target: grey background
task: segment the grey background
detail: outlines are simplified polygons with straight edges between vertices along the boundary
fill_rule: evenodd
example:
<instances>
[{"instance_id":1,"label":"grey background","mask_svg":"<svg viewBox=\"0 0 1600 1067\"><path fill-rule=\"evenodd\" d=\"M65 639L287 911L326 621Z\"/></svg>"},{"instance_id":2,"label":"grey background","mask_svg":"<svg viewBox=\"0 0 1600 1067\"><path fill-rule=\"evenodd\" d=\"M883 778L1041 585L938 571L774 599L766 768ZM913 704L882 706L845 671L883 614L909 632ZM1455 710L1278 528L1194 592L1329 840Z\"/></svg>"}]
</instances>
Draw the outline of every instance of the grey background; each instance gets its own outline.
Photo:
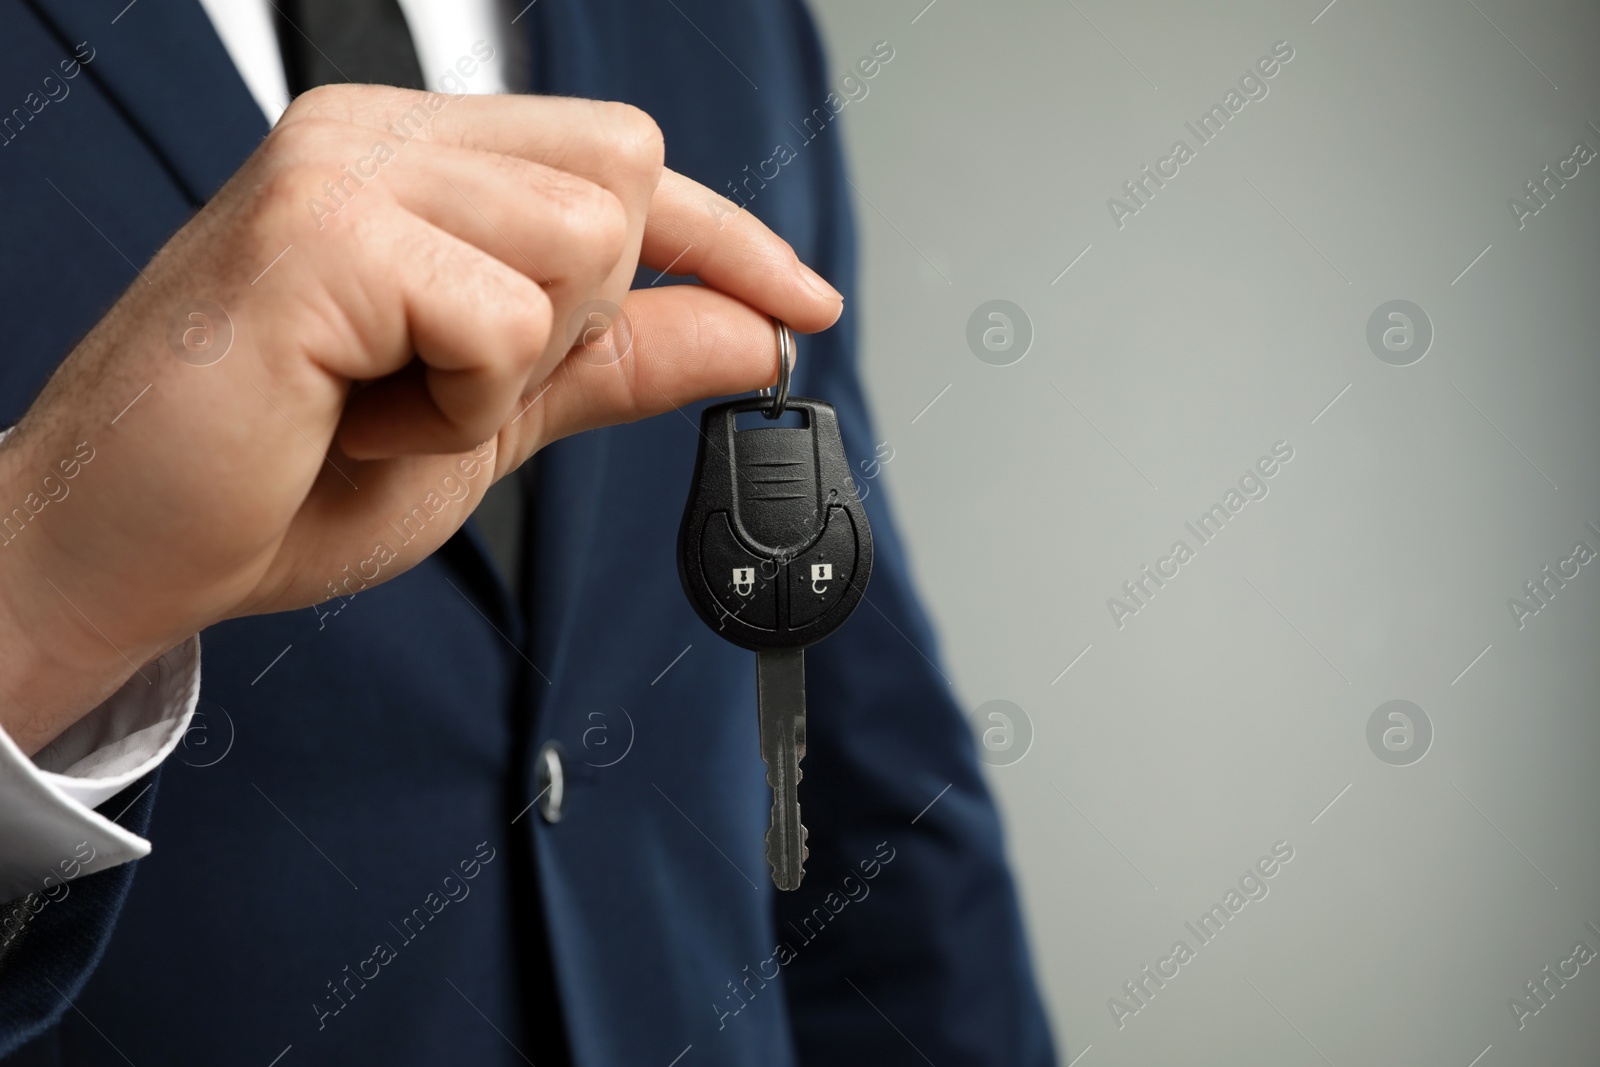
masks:
<instances>
[{"instance_id":1,"label":"grey background","mask_svg":"<svg viewBox=\"0 0 1600 1067\"><path fill-rule=\"evenodd\" d=\"M1009 699L1030 717L1034 742L1022 759L991 761L1061 1059L1082 1064L1594 1064L1600 1056L1600 960L1587 965L1520 1032L1507 1001L1583 942L1600 944L1600 731L1596 712L1600 561L1587 565L1520 631L1506 601L1581 541L1600 551L1595 408L1600 159L1588 165L1520 230L1506 201L1583 141L1600 151L1600 8L1545 0L1199 4L813 0L838 74L885 39L896 55L842 112L862 233L864 348L872 404L892 458L867 485L888 487L964 708ZM1270 486L1119 630L1105 602L1158 557L1277 440L1295 449ZM1105 203L1170 145L1280 39L1296 54L1229 126L1119 230ZM1296 856L1120 1030L1106 1002L1170 947L1275 842L1288 840ZM967 315L994 298L1021 305L1035 330L1031 351L1010 367L982 363L966 346ZM1369 315L1395 298L1422 306L1435 330L1427 357L1402 368L1378 360L1365 341ZM1425 759L1391 766L1367 747L1367 719L1395 698L1421 706L1435 731Z\"/></svg>"}]
</instances>

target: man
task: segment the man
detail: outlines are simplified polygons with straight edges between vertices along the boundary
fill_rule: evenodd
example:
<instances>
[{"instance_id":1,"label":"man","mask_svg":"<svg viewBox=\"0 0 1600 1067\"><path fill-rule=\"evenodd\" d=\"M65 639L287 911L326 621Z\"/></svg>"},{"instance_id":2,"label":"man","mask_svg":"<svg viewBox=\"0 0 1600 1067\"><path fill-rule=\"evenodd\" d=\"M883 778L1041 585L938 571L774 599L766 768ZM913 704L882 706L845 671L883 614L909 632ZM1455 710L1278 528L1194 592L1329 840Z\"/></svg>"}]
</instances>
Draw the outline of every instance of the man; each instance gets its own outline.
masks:
<instances>
[{"instance_id":1,"label":"man","mask_svg":"<svg viewBox=\"0 0 1600 1067\"><path fill-rule=\"evenodd\" d=\"M390 2L284 5L274 19L260 4L0 0L0 179L8 209L0 316L7 326L0 515L0 870L12 899L0 949L0 1049L22 1063L1035 1063L1051 1059L994 817L880 496L870 504L878 557L866 604L808 659L809 747L802 795L811 855L800 891L776 894L761 855L769 799L756 743L751 658L699 624L679 589L672 545L697 441L697 401L773 381L772 315L809 332L794 389L835 403L852 454L873 450L853 358L852 313L819 273L849 292L855 267L836 131L795 126L829 98L817 37L799 5L588 3L405 5L409 33ZM331 86L299 97L267 136L274 70L290 92L345 78L436 90ZM776 177L748 177L777 142L791 155ZM495 79L546 97L463 96ZM467 519L493 483L491 538ZM451 18L485 30L452 46Z\"/></svg>"}]
</instances>

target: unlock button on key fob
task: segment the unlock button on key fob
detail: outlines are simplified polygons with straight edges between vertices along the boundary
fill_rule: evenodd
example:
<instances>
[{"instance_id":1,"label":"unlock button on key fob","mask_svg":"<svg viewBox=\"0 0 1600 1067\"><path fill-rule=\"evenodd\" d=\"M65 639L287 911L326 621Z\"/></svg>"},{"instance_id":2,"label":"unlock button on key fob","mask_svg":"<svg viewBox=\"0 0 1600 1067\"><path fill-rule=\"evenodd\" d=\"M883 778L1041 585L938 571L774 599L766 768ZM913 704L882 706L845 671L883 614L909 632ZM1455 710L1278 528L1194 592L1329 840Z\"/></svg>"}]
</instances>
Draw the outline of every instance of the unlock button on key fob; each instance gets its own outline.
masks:
<instances>
[{"instance_id":1,"label":"unlock button on key fob","mask_svg":"<svg viewBox=\"0 0 1600 1067\"><path fill-rule=\"evenodd\" d=\"M801 553L789 563L788 616L790 628L798 630L816 621L832 606L842 600L856 573L857 539L852 518L846 508L834 506L827 509L826 525L818 540L806 551Z\"/></svg>"}]
</instances>

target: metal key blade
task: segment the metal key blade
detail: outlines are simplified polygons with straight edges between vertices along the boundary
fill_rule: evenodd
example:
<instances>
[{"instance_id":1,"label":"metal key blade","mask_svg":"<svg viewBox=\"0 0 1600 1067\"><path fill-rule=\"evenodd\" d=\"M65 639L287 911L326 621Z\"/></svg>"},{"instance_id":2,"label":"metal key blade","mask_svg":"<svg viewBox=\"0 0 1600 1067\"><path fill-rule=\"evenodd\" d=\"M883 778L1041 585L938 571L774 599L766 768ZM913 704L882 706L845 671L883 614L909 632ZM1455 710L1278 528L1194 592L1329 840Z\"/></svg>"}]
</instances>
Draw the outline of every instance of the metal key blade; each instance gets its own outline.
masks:
<instances>
[{"instance_id":1,"label":"metal key blade","mask_svg":"<svg viewBox=\"0 0 1600 1067\"><path fill-rule=\"evenodd\" d=\"M804 650L798 649L761 650L757 654L757 682L761 748L773 797L767 841L767 855L774 883L780 890L791 891L798 888L804 875L803 864L807 857L806 832L801 819L797 788L801 776L800 765L806 749L806 722Z\"/></svg>"}]
</instances>

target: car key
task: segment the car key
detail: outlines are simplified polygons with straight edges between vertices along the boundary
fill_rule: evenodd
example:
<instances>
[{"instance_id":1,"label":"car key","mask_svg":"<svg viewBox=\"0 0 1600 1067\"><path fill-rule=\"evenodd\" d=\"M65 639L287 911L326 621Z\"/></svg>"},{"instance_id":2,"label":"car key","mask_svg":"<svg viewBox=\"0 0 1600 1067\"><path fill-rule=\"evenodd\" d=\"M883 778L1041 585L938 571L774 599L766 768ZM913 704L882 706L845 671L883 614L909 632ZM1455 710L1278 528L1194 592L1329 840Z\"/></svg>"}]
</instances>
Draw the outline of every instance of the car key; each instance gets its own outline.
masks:
<instances>
[{"instance_id":1,"label":"car key","mask_svg":"<svg viewBox=\"0 0 1600 1067\"><path fill-rule=\"evenodd\" d=\"M797 792L805 749L804 649L832 633L849 617L861 599L872 568L872 542L866 514L851 479L834 409L822 400L786 397L788 363L784 363L777 399L749 398L706 408L693 481L678 538L678 570L687 595L700 617L728 641L755 651L761 750L773 799L766 853L775 885L784 891L799 888L807 851ZM774 420L783 410L798 411L805 425L738 429L737 415L757 411Z\"/></svg>"}]
</instances>

